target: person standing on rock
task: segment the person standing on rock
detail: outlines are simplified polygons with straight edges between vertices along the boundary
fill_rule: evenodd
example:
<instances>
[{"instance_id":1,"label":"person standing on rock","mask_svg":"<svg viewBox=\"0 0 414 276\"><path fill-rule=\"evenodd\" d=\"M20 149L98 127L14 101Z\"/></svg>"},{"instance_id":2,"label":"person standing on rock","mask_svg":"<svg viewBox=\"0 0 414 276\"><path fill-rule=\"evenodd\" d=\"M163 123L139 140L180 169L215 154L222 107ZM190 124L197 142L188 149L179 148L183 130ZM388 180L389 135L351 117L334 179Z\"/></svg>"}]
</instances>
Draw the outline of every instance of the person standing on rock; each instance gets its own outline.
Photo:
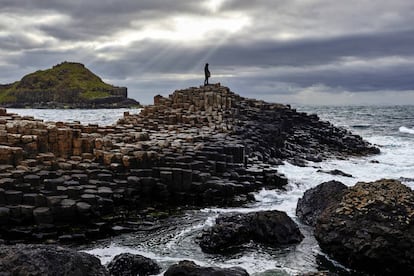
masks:
<instances>
[{"instance_id":1,"label":"person standing on rock","mask_svg":"<svg viewBox=\"0 0 414 276\"><path fill-rule=\"evenodd\" d=\"M208 85L208 78L211 76L208 66L210 64L206 63L204 69L205 74L205 78L204 85Z\"/></svg>"}]
</instances>

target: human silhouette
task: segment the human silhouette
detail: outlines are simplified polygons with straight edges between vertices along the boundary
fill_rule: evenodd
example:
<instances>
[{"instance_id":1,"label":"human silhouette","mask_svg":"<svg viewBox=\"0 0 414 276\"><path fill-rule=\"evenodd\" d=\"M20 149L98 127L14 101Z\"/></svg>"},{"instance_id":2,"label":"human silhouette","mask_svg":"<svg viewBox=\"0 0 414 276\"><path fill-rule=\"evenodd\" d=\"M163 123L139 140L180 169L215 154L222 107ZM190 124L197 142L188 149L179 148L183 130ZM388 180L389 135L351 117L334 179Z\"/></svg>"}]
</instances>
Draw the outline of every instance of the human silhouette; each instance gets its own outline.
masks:
<instances>
[{"instance_id":1,"label":"human silhouette","mask_svg":"<svg viewBox=\"0 0 414 276\"><path fill-rule=\"evenodd\" d=\"M204 69L205 74L205 78L204 85L208 85L208 78L211 76L208 66L210 64L206 63Z\"/></svg>"}]
</instances>

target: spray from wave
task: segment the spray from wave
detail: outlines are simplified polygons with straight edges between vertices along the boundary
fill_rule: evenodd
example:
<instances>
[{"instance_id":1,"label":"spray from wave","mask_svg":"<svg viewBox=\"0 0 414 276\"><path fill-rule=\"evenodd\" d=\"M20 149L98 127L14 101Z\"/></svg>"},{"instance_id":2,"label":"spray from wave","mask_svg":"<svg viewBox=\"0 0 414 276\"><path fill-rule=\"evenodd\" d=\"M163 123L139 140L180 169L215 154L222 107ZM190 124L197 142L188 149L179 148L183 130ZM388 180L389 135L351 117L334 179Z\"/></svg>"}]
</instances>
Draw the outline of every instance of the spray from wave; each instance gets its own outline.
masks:
<instances>
[{"instance_id":1,"label":"spray from wave","mask_svg":"<svg viewBox=\"0 0 414 276\"><path fill-rule=\"evenodd\" d=\"M414 134L414 128L408 128L404 126L402 126L399 128L399 132L405 133Z\"/></svg>"}]
</instances>

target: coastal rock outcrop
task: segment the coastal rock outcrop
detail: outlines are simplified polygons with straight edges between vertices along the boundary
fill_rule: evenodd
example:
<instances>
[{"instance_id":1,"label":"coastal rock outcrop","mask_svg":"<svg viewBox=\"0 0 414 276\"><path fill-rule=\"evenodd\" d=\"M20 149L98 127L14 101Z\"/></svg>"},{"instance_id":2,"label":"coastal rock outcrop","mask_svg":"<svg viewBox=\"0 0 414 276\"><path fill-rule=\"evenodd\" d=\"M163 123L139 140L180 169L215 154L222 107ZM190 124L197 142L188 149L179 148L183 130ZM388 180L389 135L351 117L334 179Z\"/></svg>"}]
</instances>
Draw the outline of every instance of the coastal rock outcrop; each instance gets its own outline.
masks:
<instances>
[{"instance_id":1,"label":"coastal rock outcrop","mask_svg":"<svg viewBox=\"0 0 414 276\"><path fill-rule=\"evenodd\" d=\"M252 199L251 192L262 188L281 189L287 184L287 179L274 167L285 161L293 161L306 165L306 160L317 161L325 158L376 153L378 149L346 130L322 121L316 116L298 112L288 106L244 98L219 84L176 90L169 97L155 96L153 105L143 108L139 114L126 113L115 125L101 126L95 124L83 125L78 122L44 122L29 116L18 116L0 108L0 222L0 238L7 241L22 240L50 240L68 243L103 237L139 228L139 223L151 218L152 208L168 212L176 207L199 206L235 206L243 204Z\"/></svg>"},{"instance_id":2,"label":"coastal rock outcrop","mask_svg":"<svg viewBox=\"0 0 414 276\"><path fill-rule=\"evenodd\" d=\"M0 275L4 276L21 275L44 276L50 275L81 276L108 276L110 275L105 268L101 264L99 259L86 253L79 252L61 247L48 245L24 245L21 244L12 246L0 245Z\"/></svg>"},{"instance_id":3,"label":"coastal rock outcrop","mask_svg":"<svg viewBox=\"0 0 414 276\"><path fill-rule=\"evenodd\" d=\"M238 267L225 268L213 267L203 267L198 265L191 261L186 260L178 262L180 263L171 266L164 274L166 276L180 276L184 275L189 276L225 276L223 275L230 276L248 276L247 271L242 268Z\"/></svg>"},{"instance_id":4,"label":"coastal rock outcrop","mask_svg":"<svg viewBox=\"0 0 414 276\"><path fill-rule=\"evenodd\" d=\"M316 224L315 235L323 251L344 264L352 268L380 275L412 275L414 271L414 192L408 187L395 180L383 180L368 183L360 182L348 189L339 202L325 209Z\"/></svg>"},{"instance_id":5,"label":"coastal rock outcrop","mask_svg":"<svg viewBox=\"0 0 414 276\"><path fill-rule=\"evenodd\" d=\"M296 210L296 214L301 221L308 225L315 226L318 218L323 212L327 207L338 203L341 199L348 187L342 183L338 181L328 181L306 191L302 197L298 201Z\"/></svg>"},{"instance_id":6,"label":"coastal rock outcrop","mask_svg":"<svg viewBox=\"0 0 414 276\"><path fill-rule=\"evenodd\" d=\"M218 253L228 251L250 241L264 244L275 247L297 243L301 241L303 237L297 225L289 218L285 212L277 211L260 211L243 214L228 214L219 216L216 220L216 224L210 228L205 230L199 239L199 244L204 252L213 253Z\"/></svg>"},{"instance_id":7,"label":"coastal rock outcrop","mask_svg":"<svg viewBox=\"0 0 414 276\"><path fill-rule=\"evenodd\" d=\"M127 87L117 87L106 83L100 78L89 70L81 63L69 62L64 62L46 70L40 70L25 76L19 81L5 85L0 85L0 106L16 108L24 108L28 107L35 108L115 108L140 106L139 102L133 99L127 97Z\"/></svg>"},{"instance_id":8,"label":"coastal rock outcrop","mask_svg":"<svg viewBox=\"0 0 414 276\"><path fill-rule=\"evenodd\" d=\"M108 269L112 276L134 276L138 275L143 276L158 274L161 269L159 265L154 261L144 256L127 253L123 253L114 257L114 258L107 266Z\"/></svg>"}]
</instances>

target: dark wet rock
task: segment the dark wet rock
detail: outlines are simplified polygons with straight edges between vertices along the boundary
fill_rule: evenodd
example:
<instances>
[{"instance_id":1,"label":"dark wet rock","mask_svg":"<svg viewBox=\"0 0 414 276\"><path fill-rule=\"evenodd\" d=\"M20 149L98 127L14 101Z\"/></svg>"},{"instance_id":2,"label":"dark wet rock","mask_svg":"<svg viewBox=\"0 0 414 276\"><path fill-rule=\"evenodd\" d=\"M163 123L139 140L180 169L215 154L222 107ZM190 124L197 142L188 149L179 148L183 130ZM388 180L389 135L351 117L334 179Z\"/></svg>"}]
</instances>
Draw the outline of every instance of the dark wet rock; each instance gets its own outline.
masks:
<instances>
[{"instance_id":1,"label":"dark wet rock","mask_svg":"<svg viewBox=\"0 0 414 276\"><path fill-rule=\"evenodd\" d=\"M43 276L47 275L88 276L109 276L109 274L101 264L98 258L88 254L61 247L45 245L20 245L10 246L0 245L0 275L4 276L13 275L20 275Z\"/></svg>"},{"instance_id":2,"label":"dark wet rock","mask_svg":"<svg viewBox=\"0 0 414 276\"><path fill-rule=\"evenodd\" d=\"M185 260L181 261L177 264L170 266L164 274L166 276L184 276L182 275L189 276L248 276L247 271L242 268L238 267L225 268L213 267L203 267L198 265L191 261Z\"/></svg>"},{"instance_id":3,"label":"dark wet rock","mask_svg":"<svg viewBox=\"0 0 414 276\"><path fill-rule=\"evenodd\" d=\"M217 218L214 226L204 231L199 240L199 244L204 252L213 253L224 252L251 241L264 244L275 247L297 243L301 241L303 237L298 227L293 221L285 212L277 211L260 211L244 214L238 214L222 215Z\"/></svg>"},{"instance_id":4,"label":"dark wet rock","mask_svg":"<svg viewBox=\"0 0 414 276\"><path fill-rule=\"evenodd\" d=\"M312 272L299 274L296 276L338 276L338 274L333 272L325 271L320 271L316 272Z\"/></svg>"},{"instance_id":5,"label":"dark wet rock","mask_svg":"<svg viewBox=\"0 0 414 276\"><path fill-rule=\"evenodd\" d=\"M319 170L316 172L320 172L333 175L337 176L352 177L354 177L350 174L349 174L337 169L333 169L335 170Z\"/></svg>"},{"instance_id":6,"label":"dark wet rock","mask_svg":"<svg viewBox=\"0 0 414 276\"><path fill-rule=\"evenodd\" d=\"M324 211L318 220L315 231L315 235L322 249L332 257L349 267L380 275L414 275L414 192L408 187L395 180L380 180L375 182L367 183L361 182L350 188L338 203L331 206Z\"/></svg>"},{"instance_id":7,"label":"dark wet rock","mask_svg":"<svg viewBox=\"0 0 414 276\"><path fill-rule=\"evenodd\" d=\"M34 209L33 213L34 219L37 224L49 224L53 223L53 217L50 208L46 207L39 207L35 209Z\"/></svg>"},{"instance_id":8,"label":"dark wet rock","mask_svg":"<svg viewBox=\"0 0 414 276\"><path fill-rule=\"evenodd\" d=\"M160 268L158 264L154 261L149 258L140 255L136 255L128 253L123 253L114 257L114 258L107 266L108 269L112 276L133 276L138 275L142 276L158 274L160 272Z\"/></svg>"},{"instance_id":9,"label":"dark wet rock","mask_svg":"<svg viewBox=\"0 0 414 276\"><path fill-rule=\"evenodd\" d=\"M289 162L293 165L300 167L306 167L307 164L305 159L304 161L303 159L298 157L295 157L289 160Z\"/></svg>"},{"instance_id":10,"label":"dark wet rock","mask_svg":"<svg viewBox=\"0 0 414 276\"><path fill-rule=\"evenodd\" d=\"M340 182L336 181L328 181L306 191L302 197L298 201L296 210L296 214L301 221L306 224L310 225L315 226L316 222L318 218L325 209L329 206L338 202L342 197L347 188L347 186Z\"/></svg>"},{"instance_id":11,"label":"dark wet rock","mask_svg":"<svg viewBox=\"0 0 414 276\"><path fill-rule=\"evenodd\" d=\"M6 225L8 222L10 214L10 209L5 207L0 207L0 224L2 225Z\"/></svg>"},{"instance_id":12,"label":"dark wet rock","mask_svg":"<svg viewBox=\"0 0 414 276\"><path fill-rule=\"evenodd\" d=\"M21 191L9 190L7 192L6 190L4 194L6 199L7 204L13 205L17 205L22 203L23 194Z\"/></svg>"}]
</instances>

